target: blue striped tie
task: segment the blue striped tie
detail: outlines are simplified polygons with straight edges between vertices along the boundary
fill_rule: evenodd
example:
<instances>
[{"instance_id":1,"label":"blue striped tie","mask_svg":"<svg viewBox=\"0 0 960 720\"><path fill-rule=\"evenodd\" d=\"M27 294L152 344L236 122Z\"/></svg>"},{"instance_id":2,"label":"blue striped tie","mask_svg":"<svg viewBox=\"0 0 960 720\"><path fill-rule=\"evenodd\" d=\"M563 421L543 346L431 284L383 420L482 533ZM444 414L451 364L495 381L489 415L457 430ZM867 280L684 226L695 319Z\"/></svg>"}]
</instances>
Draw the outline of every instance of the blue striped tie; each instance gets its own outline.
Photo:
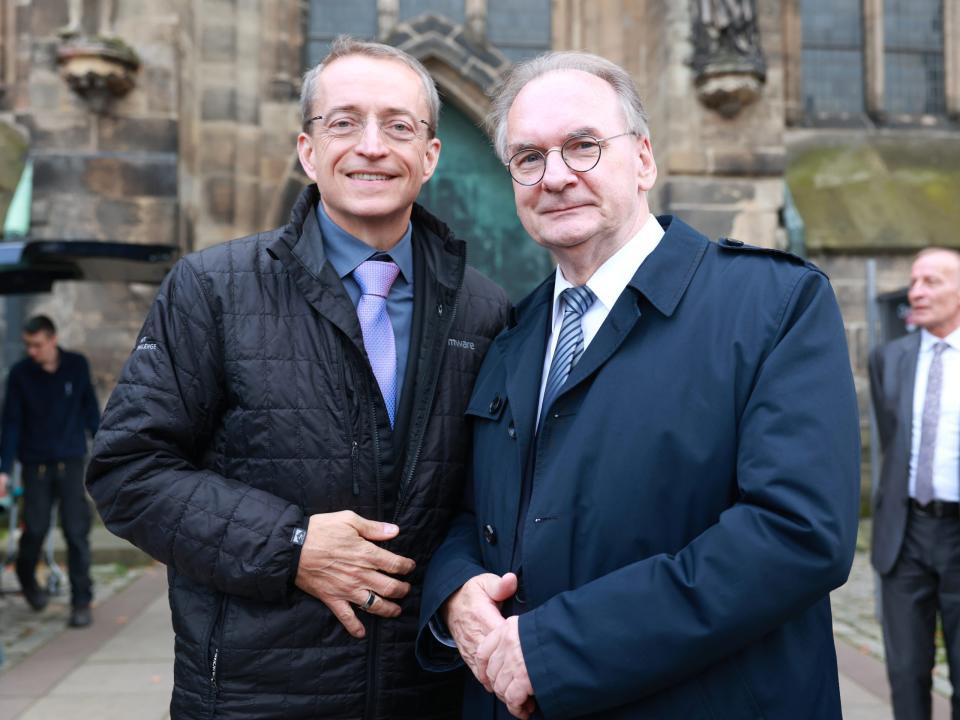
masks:
<instances>
[{"instance_id":1,"label":"blue striped tie","mask_svg":"<svg viewBox=\"0 0 960 720\"><path fill-rule=\"evenodd\" d=\"M581 321L582 317L596 299L596 295L585 285L567 288L560 294L560 298L565 307L563 318L553 358L544 392L541 415L546 413L567 379L573 367L579 359L584 349L584 341Z\"/></svg>"}]
</instances>

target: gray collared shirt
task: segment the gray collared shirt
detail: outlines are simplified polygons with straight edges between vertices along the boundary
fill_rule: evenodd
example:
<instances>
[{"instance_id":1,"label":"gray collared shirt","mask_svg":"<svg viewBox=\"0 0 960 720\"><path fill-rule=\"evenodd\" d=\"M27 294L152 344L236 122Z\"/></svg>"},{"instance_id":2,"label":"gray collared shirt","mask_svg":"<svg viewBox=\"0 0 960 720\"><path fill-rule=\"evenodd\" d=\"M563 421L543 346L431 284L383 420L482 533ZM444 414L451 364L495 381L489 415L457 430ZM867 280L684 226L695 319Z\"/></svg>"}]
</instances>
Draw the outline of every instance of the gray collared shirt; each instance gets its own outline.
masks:
<instances>
[{"instance_id":1,"label":"gray collared shirt","mask_svg":"<svg viewBox=\"0 0 960 720\"><path fill-rule=\"evenodd\" d=\"M394 331L397 360L396 376L397 384L397 407L399 408L409 351L414 309L414 286L412 236L412 224L408 224L406 231L398 243L385 254L366 244L340 227L328 216L321 201L317 206L317 216L323 240L324 254L340 278L354 306L358 304L361 294L360 288L352 274L355 268L375 255L387 254L400 267L400 272L392 287L387 300L387 310Z\"/></svg>"}]
</instances>

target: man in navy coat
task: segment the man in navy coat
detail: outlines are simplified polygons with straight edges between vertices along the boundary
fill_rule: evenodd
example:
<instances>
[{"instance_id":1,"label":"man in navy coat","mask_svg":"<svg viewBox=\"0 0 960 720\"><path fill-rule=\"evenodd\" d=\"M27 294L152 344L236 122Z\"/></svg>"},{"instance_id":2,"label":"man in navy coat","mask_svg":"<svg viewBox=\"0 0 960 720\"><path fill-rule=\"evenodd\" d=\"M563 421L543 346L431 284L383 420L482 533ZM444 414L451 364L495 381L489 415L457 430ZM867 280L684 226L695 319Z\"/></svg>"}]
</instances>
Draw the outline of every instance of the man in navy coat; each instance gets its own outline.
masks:
<instances>
[{"instance_id":1,"label":"man in navy coat","mask_svg":"<svg viewBox=\"0 0 960 720\"><path fill-rule=\"evenodd\" d=\"M674 217L652 217L646 201L657 175L643 108L628 73L604 59L581 53L553 53L516 66L495 100L492 122L496 147L513 178L517 211L529 235L553 253L558 270L521 303L484 360L468 409L473 422L474 454L464 508L428 567L418 643L420 662L439 672L465 661L476 677L466 690L464 718L758 718L830 720L841 716L828 591L844 583L853 559L858 512L860 446L856 400L841 317L828 280L816 267L786 253L747 246L736 240L711 241Z\"/></svg>"}]
</instances>

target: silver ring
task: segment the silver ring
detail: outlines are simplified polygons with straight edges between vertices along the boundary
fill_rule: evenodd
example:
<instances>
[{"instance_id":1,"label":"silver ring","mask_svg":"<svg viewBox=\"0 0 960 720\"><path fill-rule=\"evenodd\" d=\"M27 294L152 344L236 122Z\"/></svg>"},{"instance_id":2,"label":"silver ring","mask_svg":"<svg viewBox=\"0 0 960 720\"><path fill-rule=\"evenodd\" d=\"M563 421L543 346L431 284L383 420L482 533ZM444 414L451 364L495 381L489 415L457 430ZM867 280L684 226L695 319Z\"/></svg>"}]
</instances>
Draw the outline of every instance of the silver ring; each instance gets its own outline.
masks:
<instances>
[{"instance_id":1,"label":"silver ring","mask_svg":"<svg viewBox=\"0 0 960 720\"><path fill-rule=\"evenodd\" d=\"M378 598L378 597L372 590L368 590L368 596L366 600L363 604L359 606L359 609L365 612L369 610Z\"/></svg>"}]
</instances>

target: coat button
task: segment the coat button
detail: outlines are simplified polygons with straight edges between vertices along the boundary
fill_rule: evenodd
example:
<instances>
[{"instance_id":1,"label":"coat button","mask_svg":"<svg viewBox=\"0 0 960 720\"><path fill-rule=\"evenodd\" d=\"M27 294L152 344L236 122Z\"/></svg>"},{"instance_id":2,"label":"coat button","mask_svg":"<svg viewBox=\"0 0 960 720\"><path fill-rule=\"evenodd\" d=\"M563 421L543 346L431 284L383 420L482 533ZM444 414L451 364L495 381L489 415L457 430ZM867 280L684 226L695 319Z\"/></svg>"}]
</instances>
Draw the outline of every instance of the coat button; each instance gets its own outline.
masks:
<instances>
[{"instance_id":1,"label":"coat button","mask_svg":"<svg viewBox=\"0 0 960 720\"><path fill-rule=\"evenodd\" d=\"M512 439L516 439L516 435L517 435L515 427L514 421L511 420L508 426L507 431L508 436Z\"/></svg>"},{"instance_id":2,"label":"coat button","mask_svg":"<svg viewBox=\"0 0 960 720\"><path fill-rule=\"evenodd\" d=\"M483 536L486 542L491 545L495 545L497 541L497 534L495 529L492 525L488 523L483 526Z\"/></svg>"},{"instance_id":3,"label":"coat button","mask_svg":"<svg viewBox=\"0 0 960 720\"><path fill-rule=\"evenodd\" d=\"M499 394L495 394L494 398L492 400L489 405L489 413L493 414L497 413L500 409L502 407L503 401Z\"/></svg>"}]
</instances>

